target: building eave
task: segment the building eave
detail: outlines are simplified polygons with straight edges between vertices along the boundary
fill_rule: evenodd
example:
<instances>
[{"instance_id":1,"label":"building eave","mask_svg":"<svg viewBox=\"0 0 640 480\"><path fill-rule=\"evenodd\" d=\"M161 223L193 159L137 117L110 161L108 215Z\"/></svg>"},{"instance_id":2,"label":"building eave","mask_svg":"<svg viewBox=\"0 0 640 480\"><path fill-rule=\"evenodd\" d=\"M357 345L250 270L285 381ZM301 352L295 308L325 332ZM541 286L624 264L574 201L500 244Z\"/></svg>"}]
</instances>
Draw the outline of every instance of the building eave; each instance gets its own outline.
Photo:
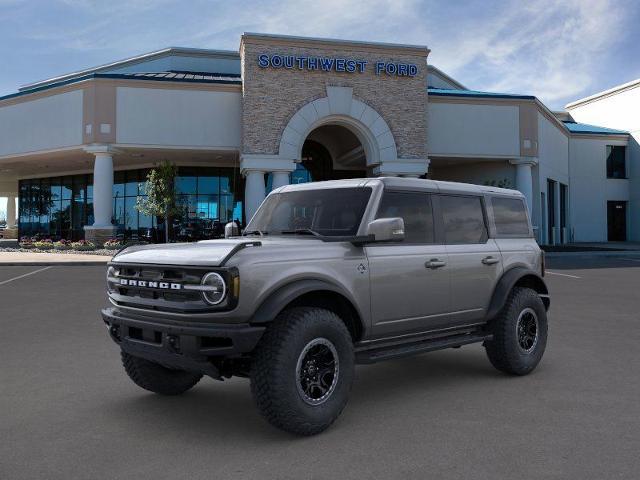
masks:
<instances>
[{"instance_id":1,"label":"building eave","mask_svg":"<svg viewBox=\"0 0 640 480\"><path fill-rule=\"evenodd\" d=\"M127 74L99 73L92 73L85 75L42 85L42 86L29 89L10 94L0 97L0 102L17 98L24 97L45 91L76 84L92 80L103 79L144 81L149 82L178 83L193 84L202 84L235 85L239 87L242 85L241 79L218 79L214 80L204 79L184 79L153 77L149 77Z\"/></svg>"},{"instance_id":2,"label":"building eave","mask_svg":"<svg viewBox=\"0 0 640 480\"><path fill-rule=\"evenodd\" d=\"M619 85L610 89L599 92L590 96L579 99L566 105L564 109L570 110L589 103L600 100L607 97L619 94L631 89L635 88L640 87L640 78L621 85Z\"/></svg>"},{"instance_id":3,"label":"building eave","mask_svg":"<svg viewBox=\"0 0 640 480\"><path fill-rule=\"evenodd\" d=\"M54 77L20 86L18 90L20 92L31 90L47 85L85 76L89 74L103 72L110 69L123 67L137 64L151 60L177 54L191 56L209 56L222 58L239 59L239 53L234 51L201 49L181 47L168 47L163 49L112 62L98 66Z\"/></svg>"}]
</instances>

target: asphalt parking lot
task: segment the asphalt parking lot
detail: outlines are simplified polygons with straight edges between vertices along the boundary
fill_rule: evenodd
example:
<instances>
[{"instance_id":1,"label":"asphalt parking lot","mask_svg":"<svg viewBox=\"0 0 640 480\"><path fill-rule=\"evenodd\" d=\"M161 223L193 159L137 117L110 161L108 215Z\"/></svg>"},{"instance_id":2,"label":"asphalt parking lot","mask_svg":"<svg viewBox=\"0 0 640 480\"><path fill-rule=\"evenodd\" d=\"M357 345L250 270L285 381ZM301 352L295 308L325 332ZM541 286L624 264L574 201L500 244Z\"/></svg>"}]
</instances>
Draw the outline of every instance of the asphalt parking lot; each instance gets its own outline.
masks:
<instances>
[{"instance_id":1,"label":"asphalt parking lot","mask_svg":"<svg viewBox=\"0 0 640 480\"><path fill-rule=\"evenodd\" d=\"M571 256L549 259L547 280L552 294L549 346L540 367L529 377L512 378L493 370L481 346L475 345L359 368L349 404L338 422L324 434L310 438L297 438L273 429L258 416L245 379L234 379L222 383L206 379L182 397L163 398L139 389L123 374L116 345L110 341L98 313L104 302L104 267L0 267L0 479L224 479L228 478L329 479L367 478L582 479L638 478L640 465L640 258Z\"/></svg>"}]
</instances>

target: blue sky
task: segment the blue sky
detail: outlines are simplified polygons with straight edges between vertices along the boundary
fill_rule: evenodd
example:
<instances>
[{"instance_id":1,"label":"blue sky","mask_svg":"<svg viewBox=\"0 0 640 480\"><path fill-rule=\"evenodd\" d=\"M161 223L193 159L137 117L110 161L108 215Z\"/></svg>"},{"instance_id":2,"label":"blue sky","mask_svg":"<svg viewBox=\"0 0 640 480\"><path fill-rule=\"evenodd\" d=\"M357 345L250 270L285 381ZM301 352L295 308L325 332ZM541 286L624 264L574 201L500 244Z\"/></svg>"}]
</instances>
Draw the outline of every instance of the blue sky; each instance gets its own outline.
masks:
<instances>
[{"instance_id":1,"label":"blue sky","mask_svg":"<svg viewBox=\"0 0 640 480\"><path fill-rule=\"evenodd\" d=\"M241 32L248 31L420 44L428 45L433 50L428 60L472 89L534 94L555 110L570 101L606 88L640 77L640 59L637 54L640 43L640 2L604 0L525 1L385 0L290 0L228 1L206 0L0 0L0 94L12 93L19 85L168 46L237 49Z\"/></svg>"}]
</instances>

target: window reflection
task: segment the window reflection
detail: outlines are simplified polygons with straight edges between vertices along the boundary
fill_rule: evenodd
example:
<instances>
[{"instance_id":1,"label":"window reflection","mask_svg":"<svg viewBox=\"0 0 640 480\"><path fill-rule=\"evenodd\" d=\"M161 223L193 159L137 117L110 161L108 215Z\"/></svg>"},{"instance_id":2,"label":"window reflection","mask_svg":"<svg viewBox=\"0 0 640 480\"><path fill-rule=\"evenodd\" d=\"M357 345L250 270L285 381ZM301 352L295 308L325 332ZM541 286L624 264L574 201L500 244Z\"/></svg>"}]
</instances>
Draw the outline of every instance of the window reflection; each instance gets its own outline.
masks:
<instances>
[{"instance_id":1,"label":"window reflection","mask_svg":"<svg viewBox=\"0 0 640 480\"><path fill-rule=\"evenodd\" d=\"M55 239L63 238L76 240L84 237L83 226L93 224L93 176L89 174L71 176L21 180L19 184L19 228L21 236L38 236ZM198 168L180 167L176 179L176 189L180 192L178 203L183 213L173 220L170 230L173 239L184 239L213 238L223 235L224 224L234 218L242 223L244 183L237 168ZM146 178L149 170L115 171L113 190L113 222L118 237L154 241L163 240L163 234L157 232L165 227L156 218L139 213L135 207L138 197L144 197Z\"/></svg>"}]
</instances>

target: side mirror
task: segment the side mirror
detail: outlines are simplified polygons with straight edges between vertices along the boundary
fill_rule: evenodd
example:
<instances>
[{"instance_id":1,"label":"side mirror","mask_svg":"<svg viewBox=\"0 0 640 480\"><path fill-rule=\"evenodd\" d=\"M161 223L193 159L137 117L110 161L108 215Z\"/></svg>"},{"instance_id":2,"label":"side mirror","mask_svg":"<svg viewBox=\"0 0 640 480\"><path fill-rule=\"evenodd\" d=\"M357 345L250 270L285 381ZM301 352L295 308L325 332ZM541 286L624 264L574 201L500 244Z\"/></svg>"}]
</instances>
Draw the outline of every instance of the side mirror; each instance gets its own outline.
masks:
<instances>
[{"instance_id":1,"label":"side mirror","mask_svg":"<svg viewBox=\"0 0 640 480\"><path fill-rule=\"evenodd\" d=\"M366 234L373 237L373 242L389 242L402 241L405 237L404 222L402 218L398 217L392 218L382 218L374 220L368 224Z\"/></svg>"}]
</instances>

